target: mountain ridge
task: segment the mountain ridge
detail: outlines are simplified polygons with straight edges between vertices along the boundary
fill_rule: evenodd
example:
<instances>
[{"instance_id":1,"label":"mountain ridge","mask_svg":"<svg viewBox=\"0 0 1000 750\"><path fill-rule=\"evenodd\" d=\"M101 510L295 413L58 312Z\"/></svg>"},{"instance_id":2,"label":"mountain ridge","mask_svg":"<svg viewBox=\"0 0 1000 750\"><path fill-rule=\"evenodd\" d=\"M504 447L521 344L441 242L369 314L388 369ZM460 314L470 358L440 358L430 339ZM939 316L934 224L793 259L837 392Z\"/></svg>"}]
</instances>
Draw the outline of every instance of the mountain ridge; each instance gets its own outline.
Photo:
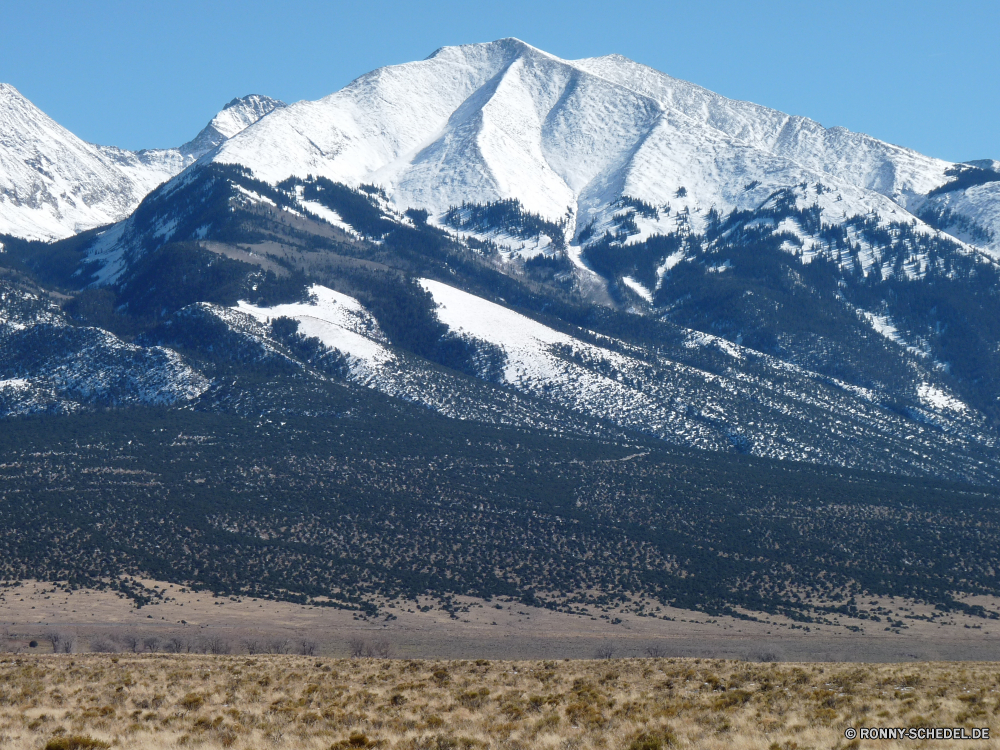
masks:
<instances>
[{"instance_id":1,"label":"mountain ridge","mask_svg":"<svg viewBox=\"0 0 1000 750\"><path fill-rule=\"evenodd\" d=\"M498 90L483 91L481 96L493 101L504 89L533 83L524 76L511 76L511 66L521 65L514 72L534 66L550 66L573 78L572 87L587 84L577 73L583 73L641 97L664 109L654 115L674 114L687 121L700 113L709 137L736 138L755 147L768 146L774 158L787 158L815 173L850 178L849 184L894 198L926 193L947 180L943 172L950 165L842 128L826 129L808 118L795 117L746 102L729 100L616 55L566 62L517 40L509 39L487 44L441 48L424 61L379 69L357 79L342 90L313 103L300 103L267 125L276 130L284 120L289 126L272 134L253 129L221 149L215 160L243 164L268 181L276 182L294 174L300 177L313 173L350 184L365 182L381 183L391 195L400 192L400 207L422 207L437 213L461 201L450 196L431 206L426 196L434 187L446 189L455 179L455 164L449 164L448 181L418 185L397 172L422 168L419 163L448 147L437 134L457 124L446 122L453 117L463 118L462 108L443 102L428 104L444 86L426 84L422 78L436 75L454 85L448 97L457 96L481 118L485 116L464 93L467 87L500 86ZM455 115L433 119L415 134L412 127L378 141L369 152L350 154L343 153L357 146L357 133L364 128L349 121L353 100L363 96L373 98L389 87L395 95L386 97L398 109L430 115L426 110L446 109ZM529 209L551 219L561 218L567 206L590 178L566 191L542 164L528 182L541 183L543 196L514 191L492 190L496 185L482 187L480 202L514 196ZM854 152L859 148L892 153L887 170L884 155L841 165L821 141L846 141ZM303 138L313 120L307 109L341 107L343 111L312 132L304 149L289 147L289 143ZM267 159L280 132L285 160L277 164ZM604 125L614 126L615 117L599 120L601 139L612 138ZM706 209L714 204L724 211L725 205L708 194L699 201ZM628 176L621 190L644 200L649 197L629 188ZM805 160L804 140L819 154ZM480 128L476 134L479 145L491 135ZM386 148L395 146L380 163L372 163ZM748 207L737 200L728 195L729 207ZM463 198L470 200L476 198L465 184ZM301 109L303 122L291 124ZM461 138L460 126L448 137ZM593 148L583 160L594 162ZM550 119L561 114L553 109L546 114ZM444 70L423 70L425 63ZM399 79L406 79L408 86L394 86ZM592 147L596 139L590 134L587 145ZM516 147L516 134L500 134L512 138ZM659 195L656 202L665 202L666 195ZM502 175L495 175L493 182L502 181ZM558 94L574 95L564 88ZM681 186L670 186L670 194ZM383 122L391 129L391 119Z\"/></svg>"},{"instance_id":2,"label":"mountain ridge","mask_svg":"<svg viewBox=\"0 0 1000 750\"><path fill-rule=\"evenodd\" d=\"M238 123L249 124L284 103L255 95L234 100L207 125L196 138L179 148L132 151L85 142L44 114L11 85L0 83L0 233L27 239L60 239L126 218L150 191L175 175L223 141L225 137L218 126L230 133L238 132Z\"/></svg>"},{"instance_id":3,"label":"mountain ridge","mask_svg":"<svg viewBox=\"0 0 1000 750\"><path fill-rule=\"evenodd\" d=\"M528 397L550 425L599 421L605 427L718 450L857 466L870 459L888 470L949 473L986 482L997 443L992 348L1000 333L975 322L995 315L989 279L1000 281L1000 265L987 250L937 230L876 189L932 203L993 186L990 167L944 163L866 137L721 96L616 56L566 62L513 38L485 44L441 48L425 60L377 69L322 100L284 106L258 97L232 101L199 136L213 149L182 173L152 191L127 219L64 243L16 250L28 269L102 304L74 305L79 319L149 344L186 347L195 360L209 355L184 332L202 328L230 343L251 334L237 313L265 320L290 316L314 344L295 343L290 361L326 373L461 418L483 419L493 398L505 420L523 421ZM382 328L385 338L362 338L339 317L301 306L309 294L340 294ZM457 305L509 323L510 330L471 328L449 315L442 283L470 296ZM237 348L284 347L265 326ZM488 381L501 389L473 397L464 377ZM804 148L831 175L791 159ZM864 452L855 456L845 435L867 433ZM840 158L857 142L866 146L855 160ZM375 267L396 281L376 280ZM926 216L940 225L954 216Z\"/></svg>"}]
</instances>

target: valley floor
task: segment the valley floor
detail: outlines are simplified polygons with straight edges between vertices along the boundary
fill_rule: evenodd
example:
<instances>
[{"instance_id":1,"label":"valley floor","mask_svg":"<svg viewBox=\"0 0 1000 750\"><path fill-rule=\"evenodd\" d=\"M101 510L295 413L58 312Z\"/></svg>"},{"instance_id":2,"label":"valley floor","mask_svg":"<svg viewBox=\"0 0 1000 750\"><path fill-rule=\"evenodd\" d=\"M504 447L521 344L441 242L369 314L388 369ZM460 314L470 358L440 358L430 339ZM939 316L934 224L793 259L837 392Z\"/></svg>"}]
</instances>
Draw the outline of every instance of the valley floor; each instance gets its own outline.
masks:
<instances>
[{"instance_id":1,"label":"valley floor","mask_svg":"<svg viewBox=\"0 0 1000 750\"><path fill-rule=\"evenodd\" d=\"M455 598L447 611L435 600L380 602L379 615L370 617L354 611L247 598L213 596L211 592L192 591L175 584L145 580L145 588L164 591L163 601L138 608L118 592L81 589L73 591L50 583L30 581L0 589L0 652L25 653L52 652L51 635L58 636L57 649L134 651L212 651L231 654L268 651L305 652L328 658L346 657L363 648L407 659L591 659L598 656L629 658L648 656L717 658L756 661L865 662L905 662L917 660L1000 661L1000 621L954 613L931 620L932 607L900 599L863 599L870 609L882 608L884 618L879 622L836 615L829 624L803 626L786 618L750 612L753 621L665 607L646 617L622 609L591 607L588 615L570 614L526 605L516 600ZM982 596L963 600L996 611L1000 602Z\"/></svg>"}]
</instances>

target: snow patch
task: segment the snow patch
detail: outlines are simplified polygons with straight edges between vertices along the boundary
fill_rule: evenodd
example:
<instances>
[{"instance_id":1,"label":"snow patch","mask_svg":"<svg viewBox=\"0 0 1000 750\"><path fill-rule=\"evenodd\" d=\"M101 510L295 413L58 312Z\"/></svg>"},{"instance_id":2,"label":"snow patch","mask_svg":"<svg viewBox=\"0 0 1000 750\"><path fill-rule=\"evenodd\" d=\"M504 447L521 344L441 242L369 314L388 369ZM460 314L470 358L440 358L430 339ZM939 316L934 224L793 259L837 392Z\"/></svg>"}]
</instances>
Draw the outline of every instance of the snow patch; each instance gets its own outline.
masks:
<instances>
[{"instance_id":1,"label":"snow patch","mask_svg":"<svg viewBox=\"0 0 1000 750\"><path fill-rule=\"evenodd\" d=\"M955 412L965 412L968 408L963 402L935 386L925 383L921 383L918 387L917 391L919 400L927 407L938 410L949 410Z\"/></svg>"},{"instance_id":2,"label":"snow patch","mask_svg":"<svg viewBox=\"0 0 1000 750\"><path fill-rule=\"evenodd\" d=\"M657 268L656 273L659 280L658 285L662 282L663 277L673 268L677 266L685 257L685 250L682 248L672 253L666 257L661 265Z\"/></svg>"},{"instance_id":3,"label":"snow patch","mask_svg":"<svg viewBox=\"0 0 1000 750\"><path fill-rule=\"evenodd\" d=\"M265 196L262 196L257 193L233 182L233 187L237 188L237 191L254 202L259 204L262 203L277 208L277 204L271 199Z\"/></svg>"},{"instance_id":4,"label":"snow patch","mask_svg":"<svg viewBox=\"0 0 1000 750\"><path fill-rule=\"evenodd\" d=\"M899 332L895 324L889 316L863 311L859 312L875 331L888 340L900 346L913 355L926 359L930 357L931 353L927 345L916 346L908 342Z\"/></svg>"},{"instance_id":5,"label":"snow patch","mask_svg":"<svg viewBox=\"0 0 1000 750\"><path fill-rule=\"evenodd\" d=\"M290 317L300 322L299 333L307 337L316 337L328 348L339 350L351 359L354 371L360 369L369 374L379 367L396 358L387 348L388 341L372 316L356 299L319 285L313 285L309 290L311 302L282 304L270 307L258 307L243 301L239 302L236 309L252 316L263 323L279 317Z\"/></svg>"},{"instance_id":6,"label":"snow patch","mask_svg":"<svg viewBox=\"0 0 1000 750\"><path fill-rule=\"evenodd\" d=\"M626 276L621 279L627 287L640 296L650 304L653 303L653 293L645 287L637 280L630 276Z\"/></svg>"},{"instance_id":7,"label":"snow patch","mask_svg":"<svg viewBox=\"0 0 1000 750\"><path fill-rule=\"evenodd\" d=\"M741 360L745 357L739 347L735 345L723 338L699 331L690 331L683 345L687 348L696 348L713 346L734 359Z\"/></svg>"},{"instance_id":8,"label":"snow patch","mask_svg":"<svg viewBox=\"0 0 1000 750\"><path fill-rule=\"evenodd\" d=\"M337 212L329 208L318 202L305 200L300 197L298 202L303 208L317 216L324 221L340 229L349 235L356 238L361 238L361 234L355 230L352 226L343 220Z\"/></svg>"}]
</instances>

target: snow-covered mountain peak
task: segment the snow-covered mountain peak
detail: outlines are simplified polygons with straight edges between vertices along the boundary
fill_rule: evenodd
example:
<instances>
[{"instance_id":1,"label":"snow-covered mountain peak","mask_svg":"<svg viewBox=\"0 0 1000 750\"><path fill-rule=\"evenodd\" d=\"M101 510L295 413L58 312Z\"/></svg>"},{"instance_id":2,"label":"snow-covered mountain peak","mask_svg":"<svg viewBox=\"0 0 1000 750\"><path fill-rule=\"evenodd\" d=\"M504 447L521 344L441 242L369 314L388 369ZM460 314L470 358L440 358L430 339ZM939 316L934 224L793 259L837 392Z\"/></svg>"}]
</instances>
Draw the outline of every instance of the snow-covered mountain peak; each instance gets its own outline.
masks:
<instances>
[{"instance_id":1,"label":"snow-covered mountain peak","mask_svg":"<svg viewBox=\"0 0 1000 750\"><path fill-rule=\"evenodd\" d=\"M39 115L44 116L44 114L14 86L8 83L0 82L0 110L6 114L9 108L14 108L14 111L27 111L32 113L32 119L36 119Z\"/></svg>"},{"instance_id":2,"label":"snow-covered mountain peak","mask_svg":"<svg viewBox=\"0 0 1000 750\"><path fill-rule=\"evenodd\" d=\"M421 62L436 60L475 66L493 63L508 64L515 59L522 56L536 56L556 60L560 59L515 37L508 37L489 42L441 46ZM385 70L394 66L387 66L376 70Z\"/></svg>"},{"instance_id":3,"label":"snow-covered mountain peak","mask_svg":"<svg viewBox=\"0 0 1000 750\"><path fill-rule=\"evenodd\" d=\"M617 200L627 195L655 206L700 212L754 209L773 191L804 184L820 184L839 214L905 212L925 194L947 182L951 164L838 127L826 129L817 122L750 103L732 100L615 54L567 62L514 38L486 43L443 47L424 60L377 69L317 102L299 102L244 130L221 146L214 160L247 166L259 177L274 184L290 176L318 175L354 186L364 183L380 184L400 208L423 208L437 221L453 206L517 199L523 208L564 226L570 239L589 224L611 221Z\"/></svg>"},{"instance_id":4,"label":"snow-covered mountain peak","mask_svg":"<svg viewBox=\"0 0 1000 750\"><path fill-rule=\"evenodd\" d=\"M182 153L198 158L276 109L287 107L284 102L265 96L253 94L247 96L235 98L226 105L193 140L180 147Z\"/></svg>"},{"instance_id":5,"label":"snow-covered mountain peak","mask_svg":"<svg viewBox=\"0 0 1000 750\"><path fill-rule=\"evenodd\" d=\"M6 149L14 146L38 150L46 140L54 138L70 142L76 137L46 115L10 84L0 83L0 148Z\"/></svg>"},{"instance_id":6,"label":"snow-covered mountain peak","mask_svg":"<svg viewBox=\"0 0 1000 750\"><path fill-rule=\"evenodd\" d=\"M81 140L47 116L9 84L1 84L0 89L0 232L30 238L51 238L68 236L83 229L109 222L126 215L142 196L136 196L132 181L105 158L96 147Z\"/></svg>"},{"instance_id":7,"label":"snow-covered mountain peak","mask_svg":"<svg viewBox=\"0 0 1000 750\"><path fill-rule=\"evenodd\" d=\"M678 79L619 55L609 55L575 61L576 66L652 98L666 108L679 112L726 135L778 156L783 156L811 169L830 174L860 187L877 191L887 196L923 194L946 181L944 174L950 163L922 155L912 150L884 142L862 133L855 133L841 126L825 128L819 123L806 117L791 115L751 102L730 99L695 84Z\"/></svg>"},{"instance_id":8,"label":"snow-covered mountain peak","mask_svg":"<svg viewBox=\"0 0 1000 750\"><path fill-rule=\"evenodd\" d=\"M15 212L24 226L26 212L49 204L48 214L32 218L32 228L13 231L24 236L61 236L124 216L153 187L207 153L216 162L245 166L268 183L312 175L351 185L378 184L399 209L424 208L439 225L452 207L516 200L521 208L560 228L570 245L613 232L624 198L648 206L637 225L641 238L675 231L682 212L686 227L698 232L710 212L755 211L779 191L798 190L800 202L816 203L828 224L874 213L888 221L928 223L969 243L1000 254L1000 211L991 207L996 186L981 182L962 192L948 188L956 165L838 127L825 128L817 122L744 101L732 100L616 54L565 61L513 37L486 43L441 47L424 60L378 68L323 99L289 105L257 94L232 100L194 140L177 149L135 153L78 143L126 182L78 168L69 190L33 189L37 162L28 144L46 140L31 129L44 122L66 142L73 140L13 90L5 94L32 124L11 128L27 138L12 158L21 164ZM113 196L75 200L83 185L111 185ZM114 200L95 217L93 207ZM51 161L64 167L74 160L61 158Z\"/></svg>"},{"instance_id":9,"label":"snow-covered mountain peak","mask_svg":"<svg viewBox=\"0 0 1000 750\"><path fill-rule=\"evenodd\" d=\"M284 102L265 96L255 94L232 99L213 119L210 124L226 137L231 137L275 109L287 106Z\"/></svg>"},{"instance_id":10,"label":"snow-covered mountain peak","mask_svg":"<svg viewBox=\"0 0 1000 750\"><path fill-rule=\"evenodd\" d=\"M13 103L19 103L26 104L33 107L30 102L25 98L16 87L8 83L0 82L0 106L5 109Z\"/></svg>"}]
</instances>

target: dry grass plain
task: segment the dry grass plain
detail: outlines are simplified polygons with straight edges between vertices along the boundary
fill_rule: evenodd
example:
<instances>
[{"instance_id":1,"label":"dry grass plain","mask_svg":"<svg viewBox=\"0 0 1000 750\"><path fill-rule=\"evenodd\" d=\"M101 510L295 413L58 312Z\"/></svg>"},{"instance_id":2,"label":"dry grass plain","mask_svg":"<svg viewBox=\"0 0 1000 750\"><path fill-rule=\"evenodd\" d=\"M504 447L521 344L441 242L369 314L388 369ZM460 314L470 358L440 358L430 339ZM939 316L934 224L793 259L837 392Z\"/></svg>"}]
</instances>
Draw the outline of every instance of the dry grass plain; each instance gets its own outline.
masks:
<instances>
[{"instance_id":1,"label":"dry grass plain","mask_svg":"<svg viewBox=\"0 0 1000 750\"><path fill-rule=\"evenodd\" d=\"M864 747L950 747L952 742L845 741L844 728L866 726L991 726L1000 711L1000 664L923 663L894 665L763 663L702 659L541 660L527 661L368 659L349 660L281 655L225 656L157 654L9 655L0 656L0 747L10 750L217 748L323 750L378 748L408 750L569 749L661 750L671 748L790 750ZM1000 741L960 742L966 748L1000 748Z\"/></svg>"},{"instance_id":2,"label":"dry grass plain","mask_svg":"<svg viewBox=\"0 0 1000 750\"><path fill-rule=\"evenodd\" d=\"M164 602L139 608L111 591L71 590L48 583L30 581L0 589L0 750L67 750L201 748L337 750L501 750L665 750L669 748L792 750L954 747L953 741L847 741L846 727L944 726L990 727L1000 713L1000 622L956 614L929 620L929 607L892 598L880 602L902 628L848 618L810 628L758 613L756 622L664 608L653 618L622 610L595 610L588 616L570 615L508 601L456 600L450 613L430 601L382 603L381 615L369 619L350 611L251 599L225 598L155 581L142 582L165 592ZM394 658L346 658L362 642ZM1000 748L1000 740L959 742L966 748ZM996 610L998 601L970 600ZM101 647L118 653L90 653Z\"/></svg>"}]
</instances>

